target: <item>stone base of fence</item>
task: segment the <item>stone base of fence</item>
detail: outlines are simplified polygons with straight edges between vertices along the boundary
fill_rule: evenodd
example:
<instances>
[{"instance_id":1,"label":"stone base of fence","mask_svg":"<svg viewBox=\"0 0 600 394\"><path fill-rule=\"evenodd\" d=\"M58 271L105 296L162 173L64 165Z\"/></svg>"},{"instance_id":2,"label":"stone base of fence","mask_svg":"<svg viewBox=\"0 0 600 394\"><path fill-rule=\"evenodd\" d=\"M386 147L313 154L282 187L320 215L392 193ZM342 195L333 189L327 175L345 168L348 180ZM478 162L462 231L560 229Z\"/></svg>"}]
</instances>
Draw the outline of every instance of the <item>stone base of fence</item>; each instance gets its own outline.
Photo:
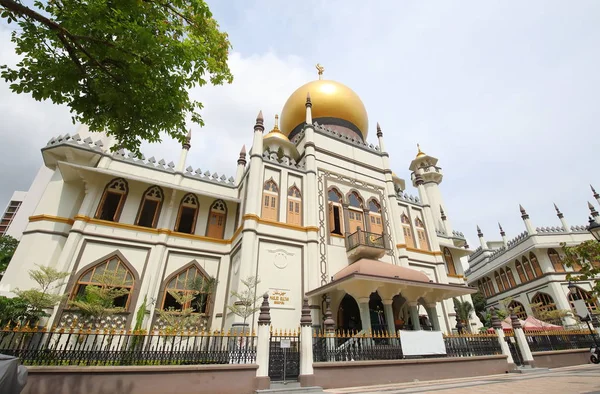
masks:
<instances>
[{"instance_id":1,"label":"stone base of fence","mask_svg":"<svg viewBox=\"0 0 600 394\"><path fill-rule=\"evenodd\" d=\"M123 393L132 394L185 394L201 392L206 393L239 394L250 394L255 392L257 383L256 372L258 366L254 364L238 364L236 365L201 365L179 366L122 366L100 367L76 367L72 366L50 367L42 367L28 366L28 382L21 394L103 394L110 393L119 394Z\"/></svg>"},{"instance_id":2,"label":"stone base of fence","mask_svg":"<svg viewBox=\"0 0 600 394\"><path fill-rule=\"evenodd\" d=\"M373 361L327 362L313 362L314 373L313 380L310 385L326 388L335 388L395 383L411 382L415 380L432 380L500 374L504 374L509 371L506 355L491 355L485 356L446 358L433 358Z\"/></svg>"},{"instance_id":3,"label":"stone base of fence","mask_svg":"<svg viewBox=\"0 0 600 394\"><path fill-rule=\"evenodd\" d=\"M256 389L258 390L262 390L269 389L271 384L270 379L268 376L258 376L260 377L256 377Z\"/></svg>"},{"instance_id":4,"label":"stone base of fence","mask_svg":"<svg viewBox=\"0 0 600 394\"><path fill-rule=\"evenodd\" d=\"M315 376L316 375L313 374L309 375L299 375L298 380L302 388L303 387L312 387L316 386L315 381Z\"/></svg>"},{"instance_id":5,"label":"stone base of fence","mask_svg":"<svg viewBox=\"0 0 600 394\"><path fill-rule=\"evenodd\" d=\"M545 368L554 368L572 366L586 364L590 363L590 349L569 349L567 350L558 350L537 352L533 352L536 367Z\"/></svg>"}]
</instances>

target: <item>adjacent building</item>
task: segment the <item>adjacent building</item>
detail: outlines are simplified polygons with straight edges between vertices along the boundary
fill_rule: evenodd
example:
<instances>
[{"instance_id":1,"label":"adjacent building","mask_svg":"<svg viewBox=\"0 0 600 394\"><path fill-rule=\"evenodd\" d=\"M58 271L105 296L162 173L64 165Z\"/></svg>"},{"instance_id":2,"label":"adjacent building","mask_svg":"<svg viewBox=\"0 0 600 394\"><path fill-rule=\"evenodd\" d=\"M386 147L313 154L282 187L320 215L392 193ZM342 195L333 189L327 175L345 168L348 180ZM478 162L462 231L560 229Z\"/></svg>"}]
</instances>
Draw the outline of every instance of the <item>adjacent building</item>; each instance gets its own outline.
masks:
<instances>
[{"instance_id":1,"label":"adjacent building","mask_svg":"<svg viewBox=\"0 0 600 394\"><path fill-rule=\"evenodd\" d=\"M9 230L13 224L27 193L22 191L15 191L12 196L2 216L0 223L0 236L8 235Z\"/></svg>"}]
</instances>

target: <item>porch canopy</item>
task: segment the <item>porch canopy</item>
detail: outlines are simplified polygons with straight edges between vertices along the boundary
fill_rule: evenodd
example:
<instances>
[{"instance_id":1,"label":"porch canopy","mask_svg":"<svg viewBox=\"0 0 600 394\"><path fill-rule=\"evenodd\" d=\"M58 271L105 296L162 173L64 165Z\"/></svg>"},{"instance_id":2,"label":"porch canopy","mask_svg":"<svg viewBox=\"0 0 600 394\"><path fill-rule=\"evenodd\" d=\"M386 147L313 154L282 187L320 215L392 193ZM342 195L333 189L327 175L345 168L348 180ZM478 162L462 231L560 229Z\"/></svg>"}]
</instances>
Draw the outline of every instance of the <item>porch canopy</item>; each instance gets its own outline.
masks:
<instances>
[{"instance_id":1,"label":"porch canopy","mask_svg":"<svg viewBox=\"0 0 600 394\"><path fill-rule=\"evenodd\" d=\"M417 270L371 259L362 258L339 271L334 275L331 282L307 293L307 296L316 296L328 293L343 292L349 294L358 302L362 321L366 320L369 312L368 303L370 295L376 291L381 298L384 306L389 328L394 332L393 323L392 299L397 295L401 295L408 303L411 308L411 313L416 317L412 319L416 324L415 329L419 329L418 322L418 303L423 304L427 310L435 329L439 329L439 324L437 320L436 303L454 297L475 293L477 289L465 285L443 284L432 282L427 275Z\"/></svg>"}]
</instances>

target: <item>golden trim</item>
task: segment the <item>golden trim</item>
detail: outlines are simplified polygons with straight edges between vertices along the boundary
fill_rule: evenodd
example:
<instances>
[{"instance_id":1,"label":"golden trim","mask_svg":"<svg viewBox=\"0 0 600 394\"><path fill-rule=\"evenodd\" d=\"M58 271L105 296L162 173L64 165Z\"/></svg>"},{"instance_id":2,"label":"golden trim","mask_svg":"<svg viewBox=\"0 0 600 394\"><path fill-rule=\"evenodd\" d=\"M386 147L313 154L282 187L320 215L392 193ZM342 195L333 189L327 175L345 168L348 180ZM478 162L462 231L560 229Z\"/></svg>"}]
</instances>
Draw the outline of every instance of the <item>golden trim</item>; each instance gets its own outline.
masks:
<instances>
[{"instance_id":1,"label":"golden trim","mask_svg":"<svg viewBox=\"0 0 600 394\"><path fill-rule=\"evenodd\" d=\"M417 253L430 255L435 256L442 256L442 253L438 251L439 252L434 252L425 250L407 247L406 246L406 250L412 252Z\"/></svg>"},{"instance_id":2,"label":"golden trim","mask_svg":"<svg viewBox=\"0 0 600 394\"><path fill-rule=\"evenodd\" d=\"M223 244L229 244L233 241L230 239L222 239L214 238L198 235L183 233L173 231L166 229L158 229L162 234L163 232L171 236L176 236L176 237L192 239Z\"/></svg>"},{"instance_id":3,"label":"golden trim","mask_svg":"<svg viewBox=\"0 0 600 394\"><path fill-rule=\"evenodd\" d=\"M259 223L259 224L263 224L272 226L285 228L293 230L308 232L312 231L317 232L319 231L318 227L311 226L305 227L301 226L293 225L286 223L275 221L260 218L258 215L252 214L246 214L241 218L244 220L253 220Z\"/></svg>"},{"instance_id":4,"label":"golden trim","mask_svg":"<svg viewBox=\"0 0 600 394\"><path fill-rule=\"evenodd\" d=\"M405 244L396 244L396 248L407 248L407 245Z\"/></svg>"},{"instance_id":5,"label":"golden trim","mask_svg":"<svg viewBox=\"0 0 600 394\"><path fill-rule=\"evenodd\" d=\"M74 224L74 220L68 218L49 215L42 214L40 215L29 216L29 222L44 221L50 221L72 225Z\"/></svg>"},{"instance_id":6,"label":"golden trim","mask_svg":"<svg viewBox=\"0 0 600 394\"><path fill-rule=\"evenodd\" d=\"M447 274L448 277L456 278L460 279L464 279L464 277L465 276L461 275L456 274L458 275Z\"/></svg>"},{"instance_id":7,"label":"golden trim","mask_svg":"<svg viewBox=\"0 0 600 394\"><path fill-rule=\"evenodd\" d=\"M337 234L331 233L330 233L330 236L333 237L345 239L345 237L346 236Z\"/></svg>"}]
</instances>

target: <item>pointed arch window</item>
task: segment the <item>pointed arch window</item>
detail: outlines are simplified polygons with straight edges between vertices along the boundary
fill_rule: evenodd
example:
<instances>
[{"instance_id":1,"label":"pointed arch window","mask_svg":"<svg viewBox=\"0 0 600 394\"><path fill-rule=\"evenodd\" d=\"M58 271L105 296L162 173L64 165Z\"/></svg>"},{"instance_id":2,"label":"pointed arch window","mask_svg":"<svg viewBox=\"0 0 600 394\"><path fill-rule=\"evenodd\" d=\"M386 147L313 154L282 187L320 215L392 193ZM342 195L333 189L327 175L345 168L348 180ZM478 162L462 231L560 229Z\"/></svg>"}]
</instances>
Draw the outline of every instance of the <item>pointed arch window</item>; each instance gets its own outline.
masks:
<instances>
[{"instance_id":1,"label":"pointed arch window","mask_svg":"<svg viewBox=\"0 0 600 394\"><path fill-rule=\"evenodd\" d=\"M506 270L506 275L510 284L511 287L515 287L516 286L516 282L512 271L510 267L507 267Z\"/></svg>"},{"instance_id":2,"label":"pointed arch window","mask_svg":"<svg viewBox=\"0 0 600 394\"><path fill-rule=\"evenodd\" d=\"M302 196L297 186L293 184L288 190L288 198L287 223L290 224L300 226L302 225Z\"/></svg>"},{"instance_id":3,"label":"pointed arch window","mask_svg":"<svg viewBox=\"0 0 600 394\"><path fill-rule=\"evenodd\" d=\"M275 181L272 178L264 183L263 191L262 218L266 220L277 221L278 217L279 188Z\"/></svg>"},{"instance_id":4,"label":"pointed arch window","mask_svg":"<svg viewBox=\"0 0 600 394\"><path fill-rule=\"evenodd\" d=\"M201 271L195 263L174 274L165 282L162 301L161 309L166 310L182 311L191 308L192 313L198 313L207 314L209 311L210 300L213 290L211 284L212 279ZM179 299L172 294L174 293L179 296Z\"/></svg>"},{"instance_id":5,"label":"pointed arch window","mask_svg":"<svg viewBox=\"0 0 600 394\"><path fill-rule=\"evenodd\" d=\"M383 225L381 211L381 207L379 203L375 199L371 199L368 204L369 212L369 219L370 232L378 234L383 234Z\"/></svg>"},{"instance_id":6,"label":"pointed arch window","mask_svg":"<svg viewBox=\"0 0 600 394\"><path fill-rule=\"evenodd\" d=\"M331 188L328 192L329 219L329 230L331 234L336 235L343 235L342 204L343 199L341 193L335 188Z\"/></svg>"},{"instance_id":7,"label":"pointed arch window","mask_svg":"<svg viewBox=\"0 0 600 394\"><path fill-rule=\"evenodd\" d=\"M425 228L423 221L419 218L415 219L416 230L419 241L420 248L424 250L430 250L430 247L426 233Z\"/></svg>"},{"instance_id":8,"label":"pointed arch window","mask_svg":"<svg viewBox=\"0 0 600 394\"><path fill-rule=\"evenodd\" d=\"M525 275L523 267L520 261L516 259L515 263L516 269L521 283L525 283L529 280L528 279Z\"/></svg>"},{"instance_id":9,"label":"pointed arch window","mask_svg":"<svg viewBox=\"0 0 600 394\"><path fill-rule=\"evenodd\" d=\"M536 277L542 276L543 274L538 260L536 255L532 252L530 252L529 257L534 273L535 273Z\"/></svg>"},{"instance_id":10,"label":"pointed arch window","mask_svg":"<svg viewBox=\"0 0 600 394\"><path fill-rule=\"evenodd\" d=\"M163 192L161 188L157 186L153 186L146 190L139 208L136 220L136 225L145 227L156 228L160 214L163 201Z\"/></svg>"},{"instance_id":11,"label":"pointed arch window","mask_svg":"<svg viewBox=\"0 0 600 394\"><path fill-rule=\"evenodd\" d=\"M401 221L403 229L404 236L407 248L415 248L415 246L412 229L411 223L409 218L404 212L401 216Z\"/></svg>"},{"instance_id":12,"label":"pointed arch window","mask_svg":"<svg viewBox=\"0 0 600 394\"><path fill-rule=\"evenodd\" d=\"M498 272L496 272L495 271L494 276L499 292L501 292L505 290L500 276Z\"/></svg>"},{"instance_id":13,"label":"pointed arch window","mask_svg":"<svg viewBox=\"0 0 600 394\"><path fill-rule=\"evenodd\" d=\"M526 312L523 304L515 300L513 300L509 303L508 307L510 311L511 308L515 314L520 320L524 320L527 319L527 314Z\"/></svg>"},{"instance_id":14,"label":"pointed arch window","mask_svg":"<svg viewBox=\"0 0 600 394\"><path fill-rule=\"evenodd\" d=\"M535 308L541 311L552 311L557 310L556 304L555 303L553 299L549 294L543 293L539 293L533 297L532 300L532 304L538 304L540 305Z\"/></svg>"},{"instance_id":15,"label":"pointed arch window","mask_svg":"<svg viewBox=\"0 0 600 394\"><path fill-rule=\"evenodd\" d=\"M557 252L556 250L552 248L548 250L548 255L553 267L556 272L565 272L561 257L560 256Z\"/></svg>"},{"instance_id":16,"label":"pointed arch window","mask_svg":"<svg viewBox=\"0 0 600 394\"><path fill-rule=\"evenodd\" d=\"M209 218L207 226L207 237L221 239L223 239L226 224L227 208L225 202L222 200L216 200L211 207L209 214Z\"/></svg>"},{"instance_id":17,"label":"pointed arch window","mask_svg":"<svg viewBox=\"0 0 600 394\"><path fill-rule=\"evenodd\" d=\"M574 301L577 300L582 300L584 301L590 315L594 315L599 313L600 309L596 300L589 292L582 289L578 286L575 287L576 291L574 295L569 291L568 298L569 302L572 310L575 310L575 306Z\"/></svg>"},{"instance_id":18,"label":"pointed arch window","mask_svg":"<svg viewBox=\"0 0 600 394\"><path fill-rule=\"evenodd\" d=\"M70 298L75 299L80 298L85 296L85 289L89 286L103 287L108 286L119 288L127 289L128 293L121 296L113 300L113 306L127 309L129 305L131 294L135 284L134 275L122 260L117 256L113 256L90 268L81 274L74 287Z\"/></svg>"},{"instance_id":19,"label":"pointed arch window","mask_svg":"<svg viewBox=\"0 0 600 394\"><path fill-rule=\"evenodd\" d=\"M364 213L363 209L364 205L363 200L357 192L353 191L348 194L348 203L349 207L348 212L348 223L349 227L348 231L350 234L355 233L358 229L365 230L365 227L363 217Z\"/></svg>"},{"instance_id":20,"label":"pointed arch window","mask_svg":"<svg viewBox=\"0 0 600 394\"><path fill-rule=\"evenodd\" d=\"M530 280L534 279L536 277L534 273L531 265L528 259L524 256L522 258L522 262L527 278Z\"/></svg>"},{"instance_id":21,"label":"pointed arch window","mask_svg":"<svg viewBox=\"0 0 600 394\"><path fill-rule=\"evenodd\" d=\"M500 275L503 285L505 289L506 290L510 289L510 285L505 272L504 269L501 269L500 271Z\"/></svg>"},{"instance_id":22,"label":"pointed arch window","mask_svg":"<svg viewBox=\"0 0 600 394\"><path fill-rule=\"evenodd\" d=\"M477 281L477 287L480 293L481 293L485 296L483 297L487 297L487 295L484 288L483 288L481 279Z\"/></svg>"},{"instance_id":23,"label":"pointed arch window","mask_svg":"<svg viewBox=\"0 0 600 394\"><path fill-rule=\"evenodd\" d=\"M128 185L124 178L116 178L109 182L105 189L95 215L96 219L118 222L128 193Z\"/></svg>"},{"instance_id":24,"label":"pointed arch window","mask_svg":"<svg viewBox=\"0 0 600 394\"><path fill-rule=\"evenodd\" d=\"M191 193L188 193L182 198L179 209L174 231L184 233L190 234L194 234L196 225L197 218L199 207L198 200L197 196Z\"/></svg>"},{"instance_id":25,"label":"pointed arch window","mask_svg":"<svg viewBox=\"0 0 600 394\"><path fill-rule=\"evenodd\" d=\"M448 247L444 247L443 250L443 254L447 269L448 274L451 276L456 276L457 274L456 269L451 252Z\"/></svg>"},{"instance_id":26,"label":"pointed arch window","mask_svg":"<svg viewBox=\"0 0 600 394\"><path fill-rule=\"evenodd\" d=\"M488 277L486 277L486 282L490 296L492 296L496 294L496 291L493 284L492 280Z\"/></svg>"}]
</instances>

